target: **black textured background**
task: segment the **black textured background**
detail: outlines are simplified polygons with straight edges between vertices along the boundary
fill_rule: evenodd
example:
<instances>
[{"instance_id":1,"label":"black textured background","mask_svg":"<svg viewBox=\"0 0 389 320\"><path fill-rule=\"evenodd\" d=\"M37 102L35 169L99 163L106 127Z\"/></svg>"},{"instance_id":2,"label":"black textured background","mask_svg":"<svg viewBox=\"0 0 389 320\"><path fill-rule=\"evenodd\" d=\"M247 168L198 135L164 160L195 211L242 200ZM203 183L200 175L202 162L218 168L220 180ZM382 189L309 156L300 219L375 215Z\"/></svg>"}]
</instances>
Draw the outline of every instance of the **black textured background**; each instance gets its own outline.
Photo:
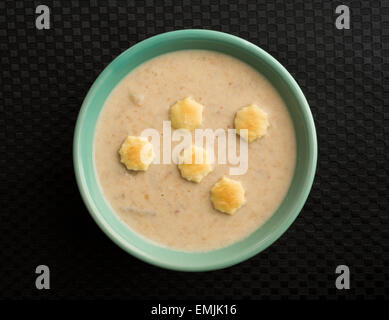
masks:
<instances>
[{"instance_id":1,"label":"black textured background","mask_svg":"<svg viewBox=\"0 0 389 320\"><path fill-rule=\"evenodd\" d=\"M389 68L389 1L309 1L305 0L255 1L52 1L0 1L0 8L0 244L0 298L51 299L134 298L267 299L284 298L327 299L387 298L389 290L388 194ZM318 169L312 191L302 212L290 229L271 247L250 260L225 270L203 273L182 273L160 269L141 262L121 250L108 239L91 219L80 198L73 174L72 155L73 130L80 106L91 84L109 62L128 47L155 34L183 28L205 28L224 31L251 41L269 52L287 68L299 83L310 104L318 131L319 153ZM40 264L49 265L51 272L51 290L35 290L35 267ZM349 265L351 272L351 290L335 290L335 267L340 264ZM348 4L351 10L351 30L335 29L335 7L340 4ZM51 10L51 30L35 29L35 9L38 4L47 4Z\"/></svg>"}]
</instances>

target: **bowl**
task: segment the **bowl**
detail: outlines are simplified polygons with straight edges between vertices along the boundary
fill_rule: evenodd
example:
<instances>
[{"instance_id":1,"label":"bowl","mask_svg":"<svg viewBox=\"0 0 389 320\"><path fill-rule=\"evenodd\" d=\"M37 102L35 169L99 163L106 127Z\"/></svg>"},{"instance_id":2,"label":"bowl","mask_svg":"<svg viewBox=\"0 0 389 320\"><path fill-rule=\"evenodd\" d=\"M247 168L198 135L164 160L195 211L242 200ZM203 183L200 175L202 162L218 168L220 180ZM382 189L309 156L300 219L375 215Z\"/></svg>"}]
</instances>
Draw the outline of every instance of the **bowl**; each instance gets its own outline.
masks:
<instances>
[{"instance_id":1,"label":"bowl","mask_svg":"<svg viewBox=\"0 0 389 320\"><path fill-rule=\"evenodd\" d=\"M90 89L82 105L78 117L74 135L73 150L73 157L76 179L82 197L88 210L100 228L120 247L132 255L150 264L169 269L185 271L206 271L228 267L248 259L262 251L274 242L288 229L303 207L311 188L315 173L317 158L317 144L315 126L309 106L301 90L295 80L279 62L263 50L246 40L225 33L207 30L180 30L157 35L141 42L126 50L109 64L99 76ZM209 50L227 54L247 63L267 78L283 98L292 119L296 136L297 160L293 178L288 191L281 204L269 220L246 238L223 248L202 252L187 252L167 248L150 241L133 231L121 221L104 198L95 172L93 148L94 135L97 121L105 101L114 87L133 69L150 59L169 52L187 49L196 49Z\"/></svg>"}]
</instances>

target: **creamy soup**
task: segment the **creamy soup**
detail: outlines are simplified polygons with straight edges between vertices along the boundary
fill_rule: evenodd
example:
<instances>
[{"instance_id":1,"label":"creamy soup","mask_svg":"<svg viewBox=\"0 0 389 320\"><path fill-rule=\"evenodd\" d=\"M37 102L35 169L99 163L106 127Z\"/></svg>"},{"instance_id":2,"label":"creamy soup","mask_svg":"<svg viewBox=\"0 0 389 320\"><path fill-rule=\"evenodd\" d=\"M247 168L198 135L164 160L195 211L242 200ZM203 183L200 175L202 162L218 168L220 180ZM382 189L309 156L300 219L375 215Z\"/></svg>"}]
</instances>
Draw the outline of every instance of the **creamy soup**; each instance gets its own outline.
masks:
<instances>
[{"instance_id":1,"label":"creamy soup","mask_svg":"<svg viewBox=\"0 0 389 320\"><path fill-rule=\"evenodd\" d=\"M114 89L106 101L98 120L94 144L95 167L102 191L107 201L123 222L139 234L158 244L172 248L189 251L204 251L226 246L244 238L261 226L276 210L282 201L289 187L295 167L296 149L293 125L285 105L279 94L263 76L246 64L232 57L211 51L188 50L166 54L146 62L127 75ZM233 128L234 115L243 106L254 103L267 113L270 125L266 135L248 145L248 170L244 175L229 176L230 164L214 164L214 169L198 184L182 179L176 164L151 164L146 172L128 171L120 161L118 151L127 135L139 136L144 129L153 128L162 132L163 121L169 120L169 107L178 100L190 96L204 106L202 128L219 129ZM245 190L246 203L231 216L215 210L210 200L210 189L224 175L241 182Z\"/></svg>"}]
</instances>

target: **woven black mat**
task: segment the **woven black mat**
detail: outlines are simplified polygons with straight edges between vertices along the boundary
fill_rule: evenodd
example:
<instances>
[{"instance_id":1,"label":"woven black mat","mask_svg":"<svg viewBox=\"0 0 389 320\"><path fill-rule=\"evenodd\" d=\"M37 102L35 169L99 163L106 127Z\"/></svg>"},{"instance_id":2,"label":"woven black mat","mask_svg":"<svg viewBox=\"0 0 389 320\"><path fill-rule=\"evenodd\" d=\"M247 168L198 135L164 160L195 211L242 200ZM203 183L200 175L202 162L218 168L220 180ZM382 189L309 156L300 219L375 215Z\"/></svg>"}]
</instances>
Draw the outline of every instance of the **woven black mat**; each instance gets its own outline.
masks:
<instances>
[{"instance_id":1,"label":"woven black mat","mask_svg":"<svg viewBox=\"0 0 389 320\"><path fill-rule=\"evenodd\" d=\"M133 298L270 299L281 298L330 299L383 298L389 294L388 180L389 82L389 3L385 1L255 1L98 1L0 1L0 206L0 298L66 298ZM152 35L183 28L205 28L227 32L248 40L268 51L286 67L299 83L312 109L318 134L319 152L318 168L313 188L305 207L291 228L271 247L250 260L225 270L203 273L185 273L169 271L148 265L127 254L109 240L91 219L80 198L73 173L72 154L73 129L80 106L90 86L107 64L125 49ZM44 3L51 8L51 30L37 30L35 26L35 7ZM51 289L38 291L35 287L35 267L41 264L49 265L51 273ZM342 264L349 265L351 273L351 289L338 291L335 287L335 267ZM340 4L349 5L351 12L351 30L335 29L335 7Z\"/></svg>"}]
</instances>

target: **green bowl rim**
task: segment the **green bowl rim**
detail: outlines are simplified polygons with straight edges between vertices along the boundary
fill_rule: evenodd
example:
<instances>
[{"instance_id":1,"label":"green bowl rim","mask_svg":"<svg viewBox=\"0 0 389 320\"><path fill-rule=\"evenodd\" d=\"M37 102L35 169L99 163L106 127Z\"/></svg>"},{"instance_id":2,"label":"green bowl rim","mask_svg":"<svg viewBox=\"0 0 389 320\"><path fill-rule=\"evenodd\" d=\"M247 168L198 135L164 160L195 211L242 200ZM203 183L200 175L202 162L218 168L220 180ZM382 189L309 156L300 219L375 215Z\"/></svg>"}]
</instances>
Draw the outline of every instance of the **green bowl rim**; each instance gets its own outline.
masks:
<instances>
[{"instance_id":1,"label":"green bowl rim","mask_svg":"<svg viewBox=\"0 0 389 320\"><path fill-rule=\"evenodd\" d=\"M79 112L74 132L73 147L73 162L77 185L84 203L93 219L107 236L122 249L141 260L156 266L178 271L210 271L225 268L242 262L250 258L264 250L282 236L282 235L290 226L299 214L306 201L311 189L316 171L317 159L317 141L315 125L311 111L307 101L302 91L296 81L285 68L273 57L267 52L250 42L236 36L222 32L204 29L187 29L168 32L156 35L142 41L127 49L119 55L110 63L109 63L99 75L90 88L83 102ZM278 69L279 73L289 85L295 96L301 109L306 124L310 133L308 137L312 150L310 154L308 170L303 184L303 188L299 196L297 203L288 219L282 222L278 227L278 229L265 239L260 246L253 246L250 250L246 250L242 252L237 256L232 257L229 261L220 263L213 261L205 265L193 267L182 266L157 260L139 250L123 239L113 230L109 224L101 220L96 212L98 208L94 206L93 201L86 190L88 189L84 173L81 167L81 157L79 153L79 148L81 136L81 129L89 103L95 93L97 87L111 67L120 57L128 52L136 49L140 50L151 42L171 39L178 35L182 36L182 34L190 36L211 36L213 41L226 41L243 48L243 49L261 57L266 63L272 65L273 69Z\"/></svg>"}]
</instances>

